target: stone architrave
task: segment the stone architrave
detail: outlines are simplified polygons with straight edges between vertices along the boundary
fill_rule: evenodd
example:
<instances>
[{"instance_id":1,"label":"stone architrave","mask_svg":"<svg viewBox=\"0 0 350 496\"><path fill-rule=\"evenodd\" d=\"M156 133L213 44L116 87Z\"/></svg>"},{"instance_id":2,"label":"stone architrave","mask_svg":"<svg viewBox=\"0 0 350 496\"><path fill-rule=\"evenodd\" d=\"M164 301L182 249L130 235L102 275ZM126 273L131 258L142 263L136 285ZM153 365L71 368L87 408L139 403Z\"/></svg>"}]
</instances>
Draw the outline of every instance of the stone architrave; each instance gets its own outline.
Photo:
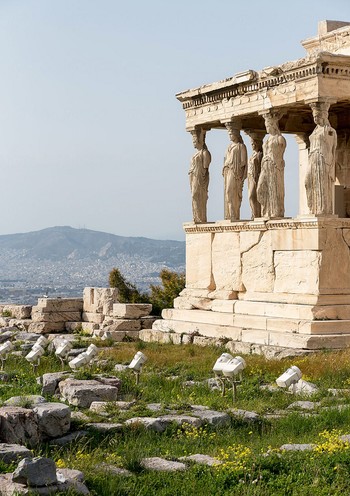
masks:
<instances>
[{"instance_id":1,"label":"stone architrave","mask_svg":"<svg viewBox=\"0 0 350 496\"><path fill-rule=\"evenodd\" d=\"M329 103L325 102L316 102L310 104L316 126L310 137L310 146L308 164L308 168L306 173L305 182L307 201L310 213L317 215L331 215L333 212L333 189L335 178L335 162L337 142L337 135L335 130L330 125L328 118Z\"/></svg>"},{"instance_id":2,"label":"stone architrave","mask_svg":"<svg viewBox=\"0 0 350 496\"><path fill-rule=\"evenodd\" d=\"M284 169L285 163L283 157L286 146L286 141L280 131L278 122L281 114L275 111L271 111L263 114L266 130L270 135L263 145L263 157L261 165L261 173L259 179L257 190L257 199L261 205L261 213L263 217L269 218L284 217Z\"/></svg>"},{"instance_id":3,"label":"stone architrave","mask_svg":"<svg viewBox=\"0 0 350 496\"><path fill-rule=\"evenodd\" d=\"M235 221L240 219L240 208L242 200L242 194L244 181L247 176L247 149L243 142L239 129L232 123L225 123L226 127L228 131L231 142L226 152L222 174L224 178L224 214L225 220Z\"/></svg>"},{"instance_id":4,"label":"stone architrave","mask_svg":"<svg viewBox=\"0 0 350 496\"><path fill-rule=\"evenodd\" d=\"M261 206L257 198L257 188L260 174L261 170L261 164L263 156L263 137L262 133L247 132L251 139L251 144L253 152L248 162L248 171L247 175L248 179L248 192L249 202L251 210L252 215L252 219L256 218L261 217Z\"/></svg>"},{"instance_id":5,"label":"stone architrave","mask_svg":"<svg viewBox=\"0 0 350 496\"><path fill-rule=\"evenodd\" d=\"M211 160L211 155L205 143L205 132L202 128L191 131L194 146L198 151L192 156L189 172L189 176L192 199L192 205L193 221L196 223L203 223L207 222L207 204L209 180L209 167Z\"/></svg>"}]
</instances>

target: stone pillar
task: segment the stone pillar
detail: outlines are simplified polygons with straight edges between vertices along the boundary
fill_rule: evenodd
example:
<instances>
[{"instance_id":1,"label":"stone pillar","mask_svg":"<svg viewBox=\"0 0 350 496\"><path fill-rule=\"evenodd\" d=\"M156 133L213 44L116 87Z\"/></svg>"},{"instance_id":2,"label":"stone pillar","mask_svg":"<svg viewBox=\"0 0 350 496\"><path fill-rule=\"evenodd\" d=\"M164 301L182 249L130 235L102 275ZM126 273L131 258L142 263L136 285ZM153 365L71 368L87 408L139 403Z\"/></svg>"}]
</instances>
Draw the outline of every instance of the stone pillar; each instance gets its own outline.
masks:
<instances>
[{"instance_id":1,"label":"stone pillar","mask_svg":"<svg viewBox=\"0 0 350 496\"><path fill-rule=\"evenodd\" d=\"M240 133L241 123L239 120L234 120L225 123L231 141L227 149L224 160L224 164L222 173L224 180L224 216L225 220L234 221L240 220L240 210L242 199L243 185L247 175L247 150Z\"/></svg>"},{"instance_id":2,"label":"stone pillar","mask_svg":"<svg viewBox=\"0 0 350 496\"><path fill-rule=\"evenodd\" d=\"M261 164L263 156L263 140L266 133L262 131L250 130L246 129L245 132L250 138L253 152L248 161L248 168L247 172L248 184L248 193L249 201L251 212L252 219L261 217L261 206L257 199L257 188L260 174L261 170Z\"/></svg>"},{"instance_id":3,"label":"stone pillar","mask_svg":"<svg viewBox=\"0 0 350 496\"><path fill-rule=\"evenodd\" d=\"M206 145L205 140L206 131L202 128L197 128L190 131L192 135L193 144L196 150L197 150L192 157L188 174L189 174L189 179L192 197L192 207L193 221L196 223L207 223L207 204L209 180L209 167L211 160L211 155Z\"/></svg>"},{"instance_id":4,"label":"stone pillar","mask_svg":"<svg viewBox=\"0 0 350 496\"><path fill-rule=\"evenodd\" d=\"M309 138L310 142L308 161L308 165L305 178L305 183L307 202L310 213L316 215L332 215L334 211L335 157L336 159L337 137L336 130L330 125L328 113L330 102L325 99L320 99L315 102L310 102L310 106L312 111L315 127Z\"/></svg>"},{"instance_id":5,"label":"stone pillar","mask_svg":"<svg viewBox=\"0 0 350 496\"><path fill-rule=\"evenodd\" d=\"M261 213L264 218L284 218L284 153L286 146L286 141L279 128L279 123L282 113L276 110L269 110L271 111L261 113L264 119L266 129L269 135L263 146L263 157L261 165L261 172L257 189L257 198L261 206Z\"/></svg>"},{"instance_id":6,"label":"stone pillar","mask_svg":"<svg viewBox=\"0 0 350 496\"><path fill-rule=\"evenodd\" d=\"M295 137L298 145L299 151L299 204L298 215L301 216L305 215L309 215L310 213L307 203L305 184L305 178L308 165L309 138L306 133L298 133Z\"/></svg>"}]
</instances>

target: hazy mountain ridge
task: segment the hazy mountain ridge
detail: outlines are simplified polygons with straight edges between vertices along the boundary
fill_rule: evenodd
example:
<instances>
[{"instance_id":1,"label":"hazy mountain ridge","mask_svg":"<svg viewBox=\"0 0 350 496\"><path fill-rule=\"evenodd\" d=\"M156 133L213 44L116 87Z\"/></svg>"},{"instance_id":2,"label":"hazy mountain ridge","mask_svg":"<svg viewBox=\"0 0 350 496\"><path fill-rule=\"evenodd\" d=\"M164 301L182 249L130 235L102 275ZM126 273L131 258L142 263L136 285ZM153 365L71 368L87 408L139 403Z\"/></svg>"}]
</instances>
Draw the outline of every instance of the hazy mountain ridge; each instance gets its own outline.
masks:
<instances>
[{"instance_id":1,"label":"hazy mountain ridge","mask_svg":"<svg viewBox=\"0 0 350 496\"><path fill-rule=\"evenodd\" d=\"M84 229L76 229L69 227L55 227L33 232L9 235L0 235L0 302L13 302L33 304L38 296L45 294L52 296L81 296L83 288L87 286L108 286L108 274L114 267L118 267L126 278L143 291L148 291L150 284L159 284L159 272L165 267L178 272L185 270L185 243L178 241L166 241L137 237L124 237L106 233Z\"/></svg>"},{"instance_id":2,"label":"hazy mountain ridge","mask_svg":"<svg viewBox=\"0 0 350 496\"><path fill-rule=\"evenodd\" d=\"M107 233L85 229L77 229L66 226L60 226L27 233L0 235L0 252L12 251L23 257L30 258L57 261L65 259L105 259L112 258L121 254L126 254L130 256L138 256L150 262L163 263L169 266L183 265L185 258L185 243L179 241L157 240L141 237L125 237Z\"/></svg>"}]
</instances>

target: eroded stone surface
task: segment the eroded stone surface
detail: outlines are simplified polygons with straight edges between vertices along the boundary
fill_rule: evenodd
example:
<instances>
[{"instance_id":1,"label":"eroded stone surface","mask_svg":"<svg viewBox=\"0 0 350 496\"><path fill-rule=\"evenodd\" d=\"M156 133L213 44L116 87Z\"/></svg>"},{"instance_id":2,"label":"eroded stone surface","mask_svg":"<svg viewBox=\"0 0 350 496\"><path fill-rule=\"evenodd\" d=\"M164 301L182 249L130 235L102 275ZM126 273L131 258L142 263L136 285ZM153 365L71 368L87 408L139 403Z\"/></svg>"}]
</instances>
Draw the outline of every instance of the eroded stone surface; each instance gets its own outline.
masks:
<instances>
[{"instance_id":1,"label":"eroded stone surface","mask_svg":"<svg viewBox=\"0 0 350 496\"><path fill-rule=\"evenodd\" d=\"M101 384L100 382L93 380L86 380L67 379L59 383L59 389L62 397L72 405L84 408L88 408L93 401L114 401L117 399L118 391L117 387Z\"/></svg>"},{"instance_id":2,"label":"eroded stone surface","mask_svg":"<svg viewBox=\"0 0 350 496\"><path fill-rule=\"evenodd\" d=\"M208 455L200 454L193 454L195 455L184 456L179 458L180 461L191 461L200 464L210 466L215 466L220 465L223 463L222 461L212 457Z\"/></svg>"},{"instance_id":3,"label":"eroded stone surface","mask_svg":"<svg viewBox=\"0 0 350 496\"><path fill-rule=\"evenodd\" d=\"M281 450L290 451L311 451L314 449L315 445L313 444L309 444L305 443L307 444L283 444L280 448Z\"/></svg>"},{"instance_id":4,"label":"eroded stone surface","mask_svg":"<svg viewBox=\"0 0 350 496\"><path fill-rule=\"evenodd\" d=\"M24 458L30 458L33 456L31 451L26 447L21 445L15 444L0 443L0 460L7 464L18 461Z\"/></svg>"},{"instance_id":5,"label":"eroded stone surface","mask_svg":"<svg viewBox=\"0 0 350 496\"><path fill-rule=\"evenodd\" d=\"M26 445L32 447L38 445L40 438L40 433L36 415L32 410L20 407L5 406L0 408L0 425L1 423L0 437L1 441L6 443Z\"/></svg>"},{"instance_id":6,"label":"eroded stone surface","mask_svg":"<svg viewBox=\"0 0 350 496\"><path fill-rule=\"evenodd\" d=\"M38 418L38 422L41 433L44 438L53 438L62 436L68 432L70 428L71 411L67 405L60 403L53 403L53 402L36 405L33 409Z\"/></svg>"},{"instance_id":7,"label":"eroded stone surface","mask_svg":"<svg viewBox=\"0 0 350 496\"><path fill-rule=\"evenodd\" d=\"M25 458L20 461L12 477L13 481L33 488L53 485L57 483L57 479L55 462L51 459L42 457L38 457L34 458Z\"/></svg>"},{"instance_id":8,"label":"eroded stone surface","mask_svg":"<svg viewBox=\"0 0 350 496\"><path fill-rule=\"evenodd\" d=\"M141 466L147 470L162 471L183 471L187 469L186 465L184 463L171 461L158 457L153 457L149 458L144 458L141 462Z\"/></svg>"},{"instance_id":9,"label":"eroded stone surface","mask_svg":"<svg viewBox=\"0 0 350 496\"><path fill-rule=\"evenodd\" d=\"M127 319L138 319L147 316L151 313L152 309L152 305L144 303L114 303L113 306L113 316L118 318Z\"/></svg>"}]
</instances>

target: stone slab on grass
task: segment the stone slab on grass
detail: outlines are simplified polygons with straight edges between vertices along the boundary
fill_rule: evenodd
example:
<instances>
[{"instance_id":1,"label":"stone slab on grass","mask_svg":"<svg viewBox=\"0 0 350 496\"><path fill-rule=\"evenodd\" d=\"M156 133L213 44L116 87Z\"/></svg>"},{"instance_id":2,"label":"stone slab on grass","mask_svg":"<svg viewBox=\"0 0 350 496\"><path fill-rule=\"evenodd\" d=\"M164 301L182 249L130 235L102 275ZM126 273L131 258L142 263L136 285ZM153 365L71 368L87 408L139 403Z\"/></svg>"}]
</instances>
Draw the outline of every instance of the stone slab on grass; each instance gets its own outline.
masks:
<instances>
[{"instance_id":1,"label":"stone slab on grass","mask_svg":"<svg viewBox=\"0 0 350 496\"><path fill-rule=\"evenodd\" d=\"M123 430L123 424L119 423L111 423L97 422L95 423L89 423L84 426L87 428L89 428L98 432L104 433L113 432L119 432Z\"/></svg>"},{"instance_id":2,"label":"stone slab on grass","mask_svg":"<svg viewBox=\"0 0 350 496\"><path fill-rule=\"evenodd\" d=\"M192 454L194 455L184 456L179 458L180 461L192 461L199 464L210 466L215 466L223 464L223 461L219 460L208 455L200 454Z\"/></svg>"},{"instance_id":3,"label":"stone slab on grass","mask_svg":"<svg viewBox=\"0 0 350 496\"><path fill-rule=\"evenodd\" d=\"M304 443L306 444L285 444L280 447L281 450L290 451L312 451L315 446L314 444L310 444Z\"/></svg>"},{"instance_id":4,"label":"stone slab on grass","mask_svg":"<svg viewBox=\"0 0 350 496\"><path fill-rule=\"evenodd\" d=\"M33 494L33 489L26 486L26 485L18 483L12 481L12 474L10 473L0 475L0 494L3 496L26 495L42 495L40 496L53 495L59 493L65 494L72 490L77 494L85 496L89 495L90 493L87 487L81 482L71 478L65 478L65 482L59 482L50 486L35 488L35 492Z\"/></svg>"},{"instance_id":5,"label":"stone slab on grass","mask_svg":"<svg viewBox=\"0 0 350 496\"><path fill-rule=\"evenodd\" d=\"M24 407L25 406L31 408L36 405L46 403L47 401L43 396L37 395L25 395L23 396L15 396L10 398L4 402L5 407L6 406L20 406Z\"/></svg>"},{"instance_id":6,"label":"stone slab on grass","mask_svg":"<svg viewBox=\"0 0 350 496\"><path fill-rule=\"evenodd\" d=\"M56 438L52 440L49 444L52 446L64 446L72 443L88 435L88 433L86 430L83 430L79 431L73 432L59 438Z\"/></svg>"},{"instance_id":7,"label":"stone slab on grass","mask_svg":"<svg viewBox=\"0 0 350 496\"><path fill-rule=\"evenodd\" d=\"M260 417L256 412L252 411L248 411L241 409L230 409L230 413L234 416L240 418L249 422L256 422L260 420Z\"/></svg>"},{"instance_id":8,"label":"stone slab on grass","mask_svg":"<svg viewBox=\"0 0 350 496\"><path fill-rule=\"evenodd\" d=\"M76 406L88 409L93 401L117 401L118 389L117 387L103 384L95 380L85 380L67 379L60 382L59 387L60 392L64 400L68 401L70 405Z\"/></svg>"},{"instance_id":9,"label":"stone slab on grass","mask_svg":"<svg viewBox=\"0 0 350 496\"><path fill-rule=\"evenodd\" d=\"M52 459L43 457L37 457L35 458L25 458L21 460L13 474L12 479L15 482L34 488L53 485L57 483L57 479L55 462Z\"/></svg>"},{"instance_id":10,"label":"stone slab on grass","mask_svg":"<svg viewBox=\"0 0 350 496\"><path fill-rule=\"evenodd\" d=\"M145 458L141 460L141 466L146 469L156 471L168 471L172 472L177 471L183 471L187 469L186 464L179 462L171 461L158 457L151 457L149 458Z\"/></svg>"},{"instance_id":11,"label":"stone slab on grass","mask_svg":"<svg viewBox=\"0 0 350 496\"><path fill-rule=\"evenodd\" d=\"M320 406L321 403L319 402L303 401L296 401L289 405L288 405L287 409L294 409L309 410L313 410Z\"/></svg>"},{"instance_id":12,"label":"stone slab on grass","mask_svg":"<svg viewBox=\"0 0 350 496\"><path fill-rule=\"evenodd\" d=\"M16 444L0 443L0 460L7 464L9 464L13 462L17 462L24 458L29 458L33 456L30 450L24 446Z\"/></svg>"},{"instance_id":13,"label":"stone slab on grass","mask_svg":"<svg viewBox=\"0 0 350 496\"><path fill-rule=\"evenodd\" d=\"M124 425L129 426L141 426L149 430L152 430L158 432L163 432L166 428L166 423L162 422L160 418L146 417L135 417L125 421Z\"/></svg>"},{"instance_id":14,"label":"stone slab on grass","mask_svg":"<svg viewBox=\"0 0 350 496\"><path fill-rule=\"evenodd\" d=\"M61 468L57 469L57 478L59 482L64 482L63 478L64 479L72 479L80 482L84 482L84 475L81 471L73 469L65 468Z\"/></svg>"},{"instance_id":15,"label":"stone slab on grass","mask_svg":"<svg viewBox=\"0 0 350 496\"><path fill-rule=\"evenodd\" d=\"M111 464L105 463L101 463L95 467L96 469L115 475L122 476L133 476L132 472L129 471L125 469Z\"/></svg>"},{"instance_id":16,"label":"stone slab on grass","mask_svg":"<svg viewBox=\"0 0 350 496\"><path fill-rule=\"evenodd\" d=\"M166 425L168 425L172 423L176 423L178 425L182 426L187 424L192 426L197 427L201 426L203 424L203 420L200 418L192 416L187 415L173 414L169 414L171 415L166 415L158 417L161 422Z\"/></svg>"},{"instance_id":17,"label":"stone slab on grass","mask_svg":"<svg viewBox=\"0 0 350 496\"><path fill-rule=\"evenodd\" d=\"M199 410L194 413L195 416L200 418L203 421L215 426L225 426L230 424L231 423L231 419L229 415L228 414L224 412L220 412L212 410L205 410L201 411Z\"/></svg>"}]
</instances>

